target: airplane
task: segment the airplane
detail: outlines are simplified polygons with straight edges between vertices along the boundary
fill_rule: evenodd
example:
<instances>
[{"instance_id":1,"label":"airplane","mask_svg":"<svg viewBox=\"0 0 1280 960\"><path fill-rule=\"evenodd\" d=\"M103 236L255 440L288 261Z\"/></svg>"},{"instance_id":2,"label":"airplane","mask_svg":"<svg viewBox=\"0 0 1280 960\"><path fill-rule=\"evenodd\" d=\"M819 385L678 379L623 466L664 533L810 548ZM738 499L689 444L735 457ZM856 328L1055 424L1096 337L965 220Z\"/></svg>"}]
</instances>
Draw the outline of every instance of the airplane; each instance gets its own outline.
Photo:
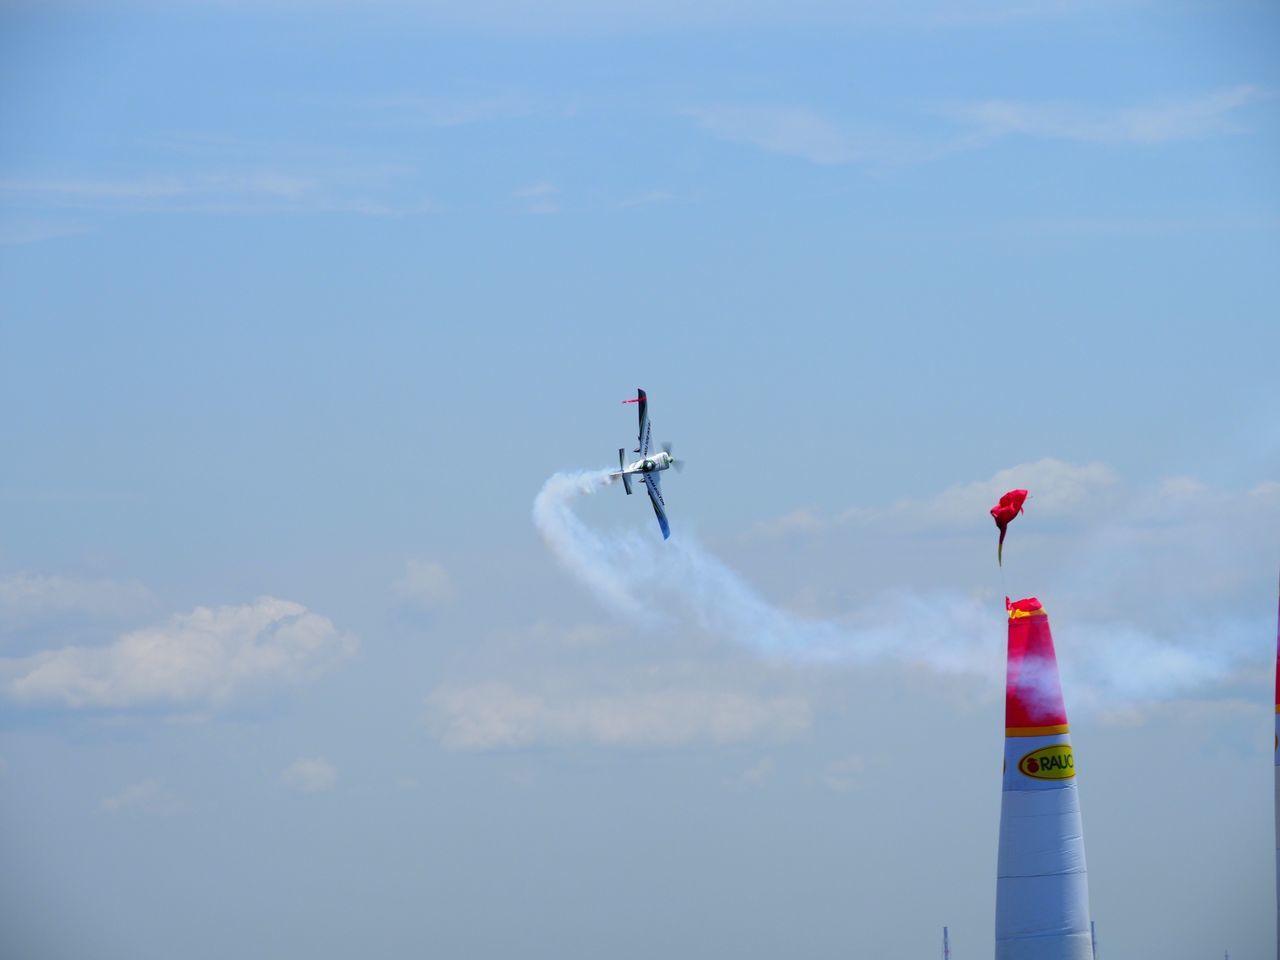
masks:
<instances>
[{"instance_id":1,"label":"airplane","mask_svg":"<svg viewBox=\"0 0 1280 960\"><path fill-rule=\"evenodd\" d=\"M651 427L647 410L647 396L644 390L637 388L636 398L621 401L625 404L638 404L638 419L639 423L638 446L633 452L640 454L640 458L627 465L624 447L619 449L620 472L611 474L611 478L621 478L627 495L633 494L630 477L637 476L645 484L665 541L671 536L660 485L660 472L674 465L679 471L684 463L673 458L671 443L663 444L661 452L651 453Z\"/></svg>"}]
</instances>

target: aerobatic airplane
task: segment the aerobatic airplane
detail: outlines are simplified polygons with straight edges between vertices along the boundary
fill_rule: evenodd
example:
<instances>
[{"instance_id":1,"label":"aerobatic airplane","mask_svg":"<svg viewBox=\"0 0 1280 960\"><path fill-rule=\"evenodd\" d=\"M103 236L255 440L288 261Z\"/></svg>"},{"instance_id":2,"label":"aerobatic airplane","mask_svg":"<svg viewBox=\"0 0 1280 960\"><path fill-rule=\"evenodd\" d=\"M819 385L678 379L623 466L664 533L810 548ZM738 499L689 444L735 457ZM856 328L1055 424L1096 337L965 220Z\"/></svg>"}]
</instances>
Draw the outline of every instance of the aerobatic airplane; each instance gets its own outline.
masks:
<instances>
[{"instance_id":1,"label":"aerobatic airplane","mask_svg":"<svg viewBox=\"0 0 1280 960\"><path fill-rule=\"evenodd\" d=\"M638 446L633 452L640 454L640 458L628 465L625 456L625 448L619 448L620 471L610 475L615 478L621 478L627 495L632 493L630 477L636 476L645 484L665 541L671 534L659 481L660 472L674 465L679 471L683 462L673 459L671 443L663 444L661 452L651 453L651 425L648 417L646 392L638 387L635 399L623 400L624 404L638 404Z\"/></svg>"}]
</instances>

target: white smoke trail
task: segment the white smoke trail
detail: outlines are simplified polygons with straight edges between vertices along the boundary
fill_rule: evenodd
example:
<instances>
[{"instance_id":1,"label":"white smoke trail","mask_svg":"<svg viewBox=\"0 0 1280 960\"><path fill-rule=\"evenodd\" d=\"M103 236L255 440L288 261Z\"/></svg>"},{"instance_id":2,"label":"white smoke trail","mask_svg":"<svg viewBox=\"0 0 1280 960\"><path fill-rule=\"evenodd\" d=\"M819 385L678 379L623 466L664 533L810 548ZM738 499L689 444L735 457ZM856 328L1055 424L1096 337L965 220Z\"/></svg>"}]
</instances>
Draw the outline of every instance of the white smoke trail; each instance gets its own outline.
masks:
<instances>
[{"instance_id":1,"label":"white smoke trail","mask_svg":"<svg viewBox=\"0 0 1280 960\"><path fill-rule=\"evenodd\" d=\"M588 527L573 510L573 501L610 485L609 469L553 474L534 500L533 518L539 533L562 565L620 618L687 623L747 647L765 657L796 662L852 662L891 661L924 666L943 674L976 676L989 681L1003 674L1004 617L988 603L953 594L894 593L860 611L854 623L807 619L778 608L761 597L734 572L685 533L666 541L622 531L599 532ZM1067 647L1059 637L1059 658L1069 703L1087 711L1174 699L1264 675L1270 668L1271 642L1267 629L1251 622L1233 621L1210 628L1191 625L1172 643L1129 623L1071 625Z\"/></svg>"},{"instance_id":2,"label":"white smoke trail","mask_svg":"<svg viewBox=\"0 0 1280 960\"><path fill-rule=\"evenodd\" d=\"M762 598L734 572L685 533L667 542L625 531L604 534L588 527L571 509L574 500L610 485L610 470L557 473L548 479L534 501L533 518L540 535L564 567L619 616L653 621L666 618L691 624L749 647L761 655L798 661L897 659L926 663L948 672L988 672L994 662L989 651L999 651L990 613L976 603L954 598L920 600L902 596L866 613L865 624L856 629L831 622L803 618L777 608ZM914 640L907 637L901 623L910 619L921 627Z\"/></svg>"},{"instance_id":3,"label":"white smoke trail","mask_svg":"<svg viewBox=\"0 0 1280 960\"><path fill-rule=\"evenodd\" d=\"M610 469L569 473L557 473L548 479L534 501L533 519L544 540L565 568L594 591L602 601L628 617L644 613L628 586L620 560L629 544L616 538L607 541L589 528L574 514L570 505L573 498L594 493L611 483Z\"/></svg>"}]
</instances>

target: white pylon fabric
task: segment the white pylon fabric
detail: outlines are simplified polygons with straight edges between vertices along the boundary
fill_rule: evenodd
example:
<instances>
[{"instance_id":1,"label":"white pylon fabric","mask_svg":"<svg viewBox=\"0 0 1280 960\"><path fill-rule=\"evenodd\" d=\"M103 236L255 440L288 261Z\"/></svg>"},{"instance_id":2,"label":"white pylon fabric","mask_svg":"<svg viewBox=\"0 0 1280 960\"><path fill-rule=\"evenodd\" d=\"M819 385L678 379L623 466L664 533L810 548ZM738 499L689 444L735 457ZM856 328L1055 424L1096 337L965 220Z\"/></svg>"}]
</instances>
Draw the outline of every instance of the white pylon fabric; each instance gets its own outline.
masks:
<instances>
[{"instance_id":1,"label":"white pylon fabric","mask_svg":"<svg viewBox=\"0 0 1280 960\"><path fill-rule=\"evenodd\" d=\"M1009 605L1009 650L1006 698L1006 737L998 864L996 915L996 960L1090 960L1092 952L1085 855L1074 760L1048 619L1038 601L1032 598Z\"/></svg>"}]
</instances>

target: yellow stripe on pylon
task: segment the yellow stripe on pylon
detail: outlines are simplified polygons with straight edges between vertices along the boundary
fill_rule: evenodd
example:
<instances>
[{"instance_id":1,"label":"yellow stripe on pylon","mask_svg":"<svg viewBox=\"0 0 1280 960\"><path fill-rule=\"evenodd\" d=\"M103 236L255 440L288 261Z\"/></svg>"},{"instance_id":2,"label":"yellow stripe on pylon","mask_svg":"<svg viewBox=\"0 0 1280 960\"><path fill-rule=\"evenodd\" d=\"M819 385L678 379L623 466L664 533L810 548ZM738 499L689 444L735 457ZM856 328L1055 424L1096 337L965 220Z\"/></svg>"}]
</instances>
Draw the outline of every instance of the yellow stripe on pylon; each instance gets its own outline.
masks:
<instances>
[{"instance_id":1,"label":"yellow stripe on pylon","mask_svg":"<svg viewBox=\"0 0 1280 960\"><path fill-rule=\"evenodd\" d=\"M1042 606L1033 611L1028 611L1015 608L1010 609L1008 613L1009 619L1011 620L1036 616L1047 616L1046 612Z\"/></svg>"},{"instance_id":2,"label":"yellow stripe on pylon","mask_svg":"<svg viewBox=\"0 0 1280 960\"><path fill-rule=\"evenodd\" d=\"M1031 737L1061 735L1069 733L1069 724L1031 727L1006 727L1005 737Z\"/></svg>"}]
</instances>

